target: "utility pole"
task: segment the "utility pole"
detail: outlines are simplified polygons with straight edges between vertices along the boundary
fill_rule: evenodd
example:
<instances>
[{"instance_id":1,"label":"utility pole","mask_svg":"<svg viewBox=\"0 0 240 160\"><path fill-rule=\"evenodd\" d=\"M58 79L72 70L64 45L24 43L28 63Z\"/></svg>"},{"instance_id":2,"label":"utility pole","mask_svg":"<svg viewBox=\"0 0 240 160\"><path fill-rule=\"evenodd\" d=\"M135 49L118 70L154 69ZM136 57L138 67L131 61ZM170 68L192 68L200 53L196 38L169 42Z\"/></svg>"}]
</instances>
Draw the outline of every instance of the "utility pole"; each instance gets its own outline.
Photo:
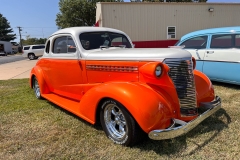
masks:
<instances>
[{"instance_id":1,"label":"utility pole","mask_svg":"<svg viewBox=\"0 0 240 160\"><path fill-rule=\"evenodd\" d=\"M22 40L21 33L22 29L21 28L23 27L18 26L17 28L19 29L20 41L20 45L22 48Z\"/></svg>"}]
</instances>

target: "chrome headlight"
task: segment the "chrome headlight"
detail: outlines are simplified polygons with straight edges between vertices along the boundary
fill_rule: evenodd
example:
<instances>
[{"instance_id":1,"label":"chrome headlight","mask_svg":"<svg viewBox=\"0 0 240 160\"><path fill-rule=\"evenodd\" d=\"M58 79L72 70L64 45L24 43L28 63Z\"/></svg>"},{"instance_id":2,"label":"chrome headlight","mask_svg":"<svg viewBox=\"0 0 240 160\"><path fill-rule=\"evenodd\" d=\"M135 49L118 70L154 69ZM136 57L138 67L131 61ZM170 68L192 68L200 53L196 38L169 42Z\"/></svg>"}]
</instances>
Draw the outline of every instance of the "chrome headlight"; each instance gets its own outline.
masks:
<instances>
[{"instance_id":1,"label":"chrome headlight","mask_svg":"<svg viewBox=\"0 0 240 160\"><path fill-rule=\"evenodd\" d=\"M160 65L156 66L155 71L155 73L156 77L160 77L160 76L162 72L162 68Z\"/></svg>"}]
</instances>

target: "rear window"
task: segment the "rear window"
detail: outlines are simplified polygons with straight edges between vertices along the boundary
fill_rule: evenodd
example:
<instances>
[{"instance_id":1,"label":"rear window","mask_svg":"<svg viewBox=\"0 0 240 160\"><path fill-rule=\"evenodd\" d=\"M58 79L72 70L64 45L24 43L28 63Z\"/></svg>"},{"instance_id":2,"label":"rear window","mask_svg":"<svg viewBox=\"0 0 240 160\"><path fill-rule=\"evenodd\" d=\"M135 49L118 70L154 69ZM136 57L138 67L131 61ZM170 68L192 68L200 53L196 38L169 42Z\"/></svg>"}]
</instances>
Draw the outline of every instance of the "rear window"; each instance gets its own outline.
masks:
<instances>
[{"instance_id":1,"label":"rear window","mask_svg":"<svg viewBox=\"0 0 240 160\"><path fill-rule=\"evenodd\" d=\"M26 47L24 47L23 50L29 50L30 46Z\"/></svg>"},{"instance_id":2,"label":"rear window","mask_svg":"<svg viewBox=\"0 0 240 160\"><path fill-rule=\"evenodd\" d=\"M44 49L46 47L42 45L40 46L32 46L32 49Z\"/></svg>"}]
</instances>

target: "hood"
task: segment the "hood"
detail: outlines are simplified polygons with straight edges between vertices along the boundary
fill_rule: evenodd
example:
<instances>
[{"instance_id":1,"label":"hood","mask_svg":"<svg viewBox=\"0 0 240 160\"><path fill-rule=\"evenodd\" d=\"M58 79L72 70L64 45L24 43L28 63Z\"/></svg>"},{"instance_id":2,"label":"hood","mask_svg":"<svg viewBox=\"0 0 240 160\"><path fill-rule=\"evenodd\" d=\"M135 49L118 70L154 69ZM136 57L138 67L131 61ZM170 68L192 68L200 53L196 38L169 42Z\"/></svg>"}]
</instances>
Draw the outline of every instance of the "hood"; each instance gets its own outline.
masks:
<instances>
[{"instance_id":1,"label":"hood","mask_svg":"<svg viewBox=\"0 0 240 160\"><path fill-rule=\"evenodd\" d=\"M162 61L167 58L189 58L193 56L187 51L182 49L176 48L110 48L104 49L106 48L102 49L100 49L88 51L87 54L86 59L91 60L125 60L144 61Z\"/></svg>"}]
</instances>

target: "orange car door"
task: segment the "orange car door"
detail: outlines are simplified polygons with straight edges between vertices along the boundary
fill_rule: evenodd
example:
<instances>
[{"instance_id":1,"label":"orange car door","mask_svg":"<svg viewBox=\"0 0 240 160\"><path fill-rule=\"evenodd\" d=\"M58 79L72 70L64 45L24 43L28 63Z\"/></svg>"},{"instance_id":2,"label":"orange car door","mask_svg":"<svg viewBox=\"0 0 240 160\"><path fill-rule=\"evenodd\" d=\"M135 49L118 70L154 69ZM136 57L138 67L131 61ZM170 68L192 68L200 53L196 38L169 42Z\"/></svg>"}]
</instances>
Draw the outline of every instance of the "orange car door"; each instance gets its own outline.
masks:
<instances>
[{"instance_id":1,"label":"orange car door","mask_svg":"<svg viewBox=\"0 0 240 160\"><path fill-rule=\"evenodd\" d=\"M81 98L82 90L81 84L83 83L82 76L82 69L80 66L78 53L74 42L71 36L63 35L60 36L53 40L53 44L52 55L50 59L49 60L49 67L50 77L49 77L52 89L52 91L56 94L73 99L78 100L82 99Z\"/></svg>"}]
</instances>

